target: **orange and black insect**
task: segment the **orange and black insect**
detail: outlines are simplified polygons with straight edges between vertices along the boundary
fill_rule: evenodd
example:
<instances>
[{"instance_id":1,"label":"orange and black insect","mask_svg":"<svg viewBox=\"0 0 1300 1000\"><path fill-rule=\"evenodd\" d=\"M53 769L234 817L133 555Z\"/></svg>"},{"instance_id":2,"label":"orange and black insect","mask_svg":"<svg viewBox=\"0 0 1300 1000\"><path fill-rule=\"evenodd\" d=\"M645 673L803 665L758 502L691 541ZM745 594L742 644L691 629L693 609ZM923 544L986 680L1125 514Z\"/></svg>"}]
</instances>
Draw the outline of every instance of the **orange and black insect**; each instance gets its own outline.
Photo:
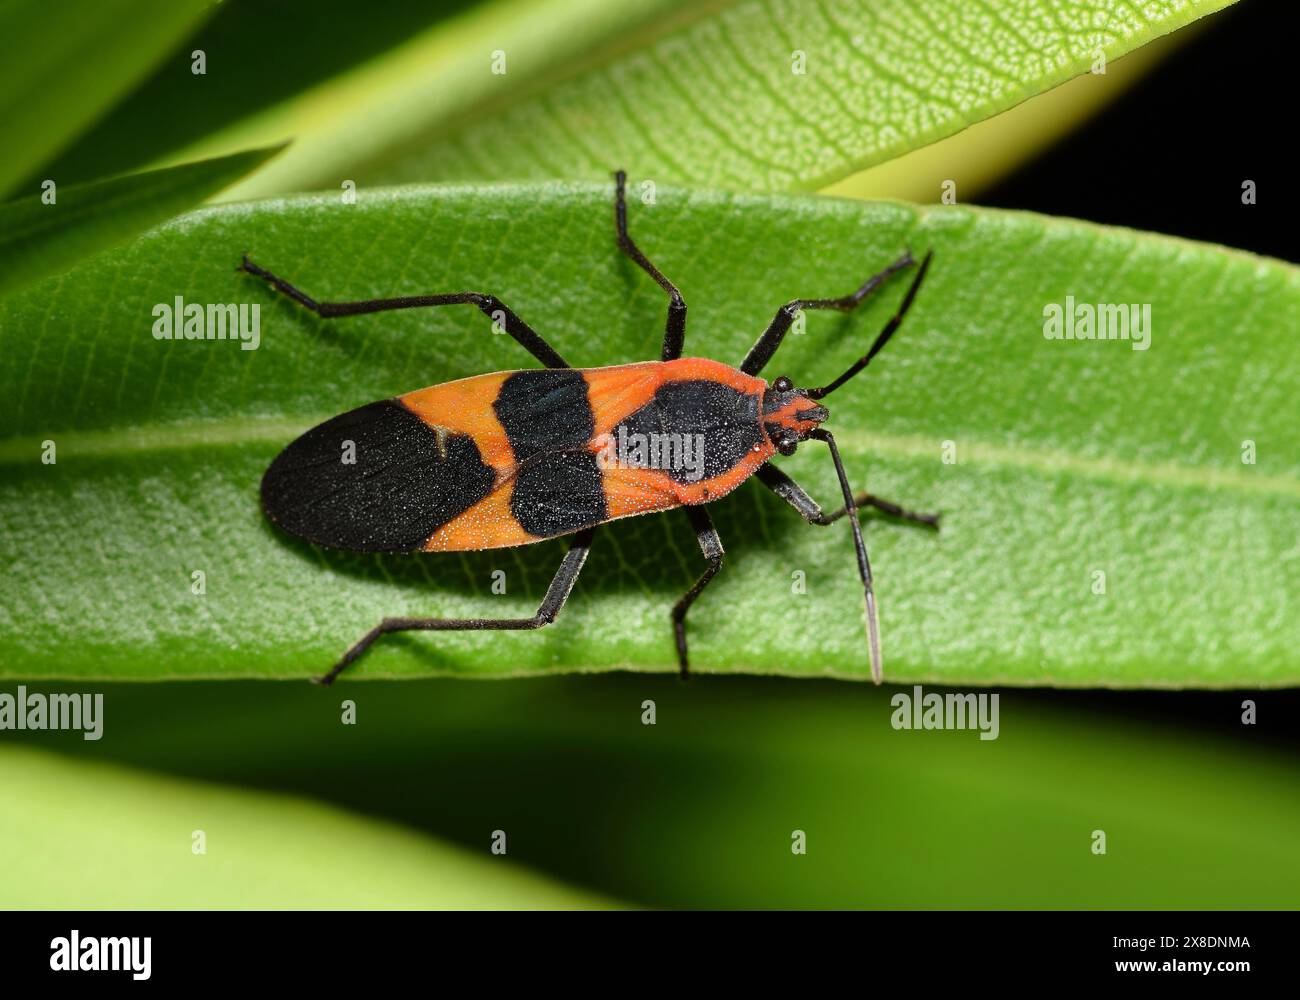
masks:
<instances>
[{"instance_id":1,"label":"orange and black insect","mask_svg":"<svg viewBox=\"0 0 1300 1000\"><path fill-rule=\"evenodd\" d=\"M908 252L841 298L793 300L782 306L737 368L703 358L682 358L688 306L676 287L641 252L626 231L625 174L616 173L615 217L618 245L670 296L660 361L577 370L492 294L464 292L333 303L318 301L244 257L241 268L325 319L416 307L472 304L487 314L545 367L470 377L355 408L306 432L275 458L261 482L262 507L276 525L315 544L356 551L433 552L509 547L572 534L571 546L533 617L502 619L386 618L355 643L320 681L330 683L385 633L414 630L526 630L555 622L585 561L597 526L619 518L683 506L709 566L671 610L682 676L688 672L685 614L722 565L723 547L706 508L753 476L814 524L826 525L848 515L864 594L872 678L881 681L879 629L870 567L857 512L868 505L900 519L937 526L937 516L916 514L867 493L853 494L833 435L820 427L829 413L819 402L865 368L898 329L929 267L930 255L923 260L896 312L860 359L822 388L799 389L784 375L770 383L759 377L801 309L851 310L895 273L915 265ZM768 461L809 439L826 443L839 479L845 506L827 515L800 486ZM344 441L353 442L353 462L341 462Z\"/></svg>"}]
</instances>

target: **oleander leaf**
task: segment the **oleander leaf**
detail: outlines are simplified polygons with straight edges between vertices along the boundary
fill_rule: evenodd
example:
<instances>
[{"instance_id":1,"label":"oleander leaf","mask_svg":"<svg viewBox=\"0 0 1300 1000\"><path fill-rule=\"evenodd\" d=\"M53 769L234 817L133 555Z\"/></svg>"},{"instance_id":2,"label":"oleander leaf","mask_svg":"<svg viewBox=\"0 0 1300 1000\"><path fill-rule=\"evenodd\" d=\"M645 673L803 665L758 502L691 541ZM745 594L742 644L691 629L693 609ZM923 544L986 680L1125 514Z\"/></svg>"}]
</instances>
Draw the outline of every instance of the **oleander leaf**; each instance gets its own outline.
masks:
<instances>
[{"instance_id":1,"label":"oleander leaf","mask_svg":"<svg viewBox=\"0 0 1300 1000\"><path fill-rule=\"evenodd\" d=\"M630 41L618 54L583 66L545 88L515 90L459 116L430 122L422 137L409 137L369 167L335 140L331 160L342 160L358 183L600 178L619 165L664 183L742 191L810 191L912 151L998 114L1225 6L1226 1L1162 0L1137 7L1122 0L1030 0L836 0L811 6L798 0L741 0L702 9L697 18ZM251 180L242 193L262 193L270 172ZM470 64L471 79L485 74L487 66ZM308 148L297 151L305 165Z\"/></svg>"},{"instance_id":2,"label":"oleander leaf","mask_svg":"<svg viewBox=\"0 0 1300 1000\"><path fill-rule=\"evenodd\" d=\"M693 6L677 0L640 0L614 5L586 0L548 0L540 5L498 0L435 25L365 63L207 136L189 149L188 156L207 155L294 137L295 147L226 196L243 198L338 186L347 178L362 187L402 182L541 179L598 180L620 165L665 184L772 192L817 189L962 131L1083 74L1093 79L1092 94L1117 91L1107 77L1111 62L1230 4L1231 0L1157 0L1136 6L1123 0L959 0L833 0L829 2L734 0ZM1026 156L1095 98L1084 97L1066 112L1054 106L1051 122L1008 139L961 159L962 192L972 192L978 179Z\"/></svg>"},{"instance_id":3,"label":"oleander leaf","mask_svg":"<svg viewBox=\"0 0 1300 1000\"><path fill-rule=\"evenodd\" d=\"M741 196L660 188L654 205L632 204L632 233L691 303L687 352L736 362L782 301L845 293L908 246L936 257L905 327L869 370L827 401L855 483L946 518L941 535L869 519L866 529L880 596L887 680L1074 686L1242 686L1295 684L1300 677L1300 622L1287 607L1300 582L1294 527L1300 468L1293 432L1300 400L1300 273L1291 265L1209 245L1021 213L800 197ZM380 557L320 551L276 532L258 510L259 476L280 448L317 421L377 398L478 372L536 365L469 306L320 321L233 269L244 251L322 300L467 289L495 292L580 366L656 358L665 297L614 246L610 185L529 185L365 191L356 205L307 197L201 210L0 302L0 395L7 409L0 451L0 673L12 677L305 677L327 668L349 643L386 615L531 615L562 555L563 542L463 555ZM712 507L729 558L690 615L696 670L864 678L869 674L848 525L814 528L754 483ZM407 635L385 638L355 669L355 677L502 676L560 671L676 669L667 611L704 565L683 513L627 519L602 530L568 607L555 625L536 633ZM850 317L810 313L766 372L818 385L848 366L893 311L904 289L897 280ZM163 341L152 337L153 310L175 301L261 305L260 347L244 351L238 341ZM1071 302L1151 307L1139 340L1048 340L1044 311ZM810 442L781 465L828 505L837 491L825 450ZM505 571L506 594L492 592L495 570Z\"/></svg>"}]
</instances>

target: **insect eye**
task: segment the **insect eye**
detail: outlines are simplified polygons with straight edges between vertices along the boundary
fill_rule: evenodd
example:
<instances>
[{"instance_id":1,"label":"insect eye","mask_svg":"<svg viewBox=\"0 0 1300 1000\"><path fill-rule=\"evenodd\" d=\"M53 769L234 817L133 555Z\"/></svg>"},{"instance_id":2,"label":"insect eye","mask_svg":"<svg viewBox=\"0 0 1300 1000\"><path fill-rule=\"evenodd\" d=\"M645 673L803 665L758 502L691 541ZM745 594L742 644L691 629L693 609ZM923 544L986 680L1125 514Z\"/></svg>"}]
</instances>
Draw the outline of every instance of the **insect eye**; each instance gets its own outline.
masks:
<instances>
[{"instance_id":1,"label":"insect eye","mask_svg":"<svg viewBox=\"0 0 1300 1000\"><path fill-rule=\"evenodd\" d=\"M776 443L777 450L784 456L788 456L792 455L796 452L798 441L797 436L791 433L787 433L782 435Z\"/></svg>"},{"instance_id":2,"label":"insect eye","mask_svg":"<svg viewBox=\"0 0 1300 1000\"><path fill-rule=\"evenodd\" d=\"M790 378L783 376L779 376L772 385L776 392L783 393L790 392L793 388L793 384Z\"/></svg>"}]
</instances>

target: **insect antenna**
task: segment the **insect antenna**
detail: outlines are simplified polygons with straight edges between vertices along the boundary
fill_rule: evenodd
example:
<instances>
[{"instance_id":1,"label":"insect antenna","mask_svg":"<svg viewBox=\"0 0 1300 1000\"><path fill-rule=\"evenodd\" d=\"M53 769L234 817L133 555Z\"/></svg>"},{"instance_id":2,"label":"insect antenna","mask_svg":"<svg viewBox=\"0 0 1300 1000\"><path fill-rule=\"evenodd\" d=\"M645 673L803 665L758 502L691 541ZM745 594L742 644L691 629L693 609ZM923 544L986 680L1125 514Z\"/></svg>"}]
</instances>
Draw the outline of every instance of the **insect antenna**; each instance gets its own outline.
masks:
<instances>
[{"instance_id":1,"label":"insect antenna","mask_svg":"<svg viewBox=\"0 0 1300 1000\"><path fill-rule=\"evenodd\" d=\"M830 394L865 368L870 362L884 347L901 324L926 274L934 253L930 252L926 255L897 311L877 337L866 354L834 381L823 387L807 390L805 394L811 399L820 399Z\"/></svg>"},{"instance_id":2,"label":"insect antenna","mask_svg":"<svg viewBox=\"0 0 1300 1000\"><path fill-rule=\"evenodd\" d=\"M880 684L883 678L878 616L872 581L872 574L852 489L849 484L839 451L833 436L825 430L818 428L810 432L809 437L823 441L828 445L844 497L846 518L851 525L859 570L864 589L865 618L873 683Z\"/></svg>"}]
</instances>

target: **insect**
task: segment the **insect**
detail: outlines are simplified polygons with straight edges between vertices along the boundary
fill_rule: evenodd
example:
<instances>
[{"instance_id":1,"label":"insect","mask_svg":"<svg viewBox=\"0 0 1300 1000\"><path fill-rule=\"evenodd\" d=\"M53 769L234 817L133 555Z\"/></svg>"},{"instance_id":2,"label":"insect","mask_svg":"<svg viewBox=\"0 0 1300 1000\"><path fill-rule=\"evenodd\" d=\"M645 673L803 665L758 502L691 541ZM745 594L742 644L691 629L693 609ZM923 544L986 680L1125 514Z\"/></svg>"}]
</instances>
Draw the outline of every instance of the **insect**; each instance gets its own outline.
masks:
<instances>
[{"instance_id":1,"label":"insect","mask_svg":"<svg viewBox=\"0 0 1300 1000\"><path fill-rule=\"evenodd\" d=\"M343 302L320 302L244 256L239 268L325 319L402 309L467 304L478 307L545 367L469 377L362 406L312 428L286 447L270 465L260 485L264 512L281 529L322 546L369 552L438 552L508 547L571 534L572 541L534 616L526 618L385 618L351 646L319 682L329 684L384 634L416 630L528 630L554 623L578 578L599 525L617 518L683 507L708 566L671 610L681 675L689 672L685 619L689 609L722 566L724 550L706 507L753 476L811 523L824 526L848 517L864 594L866 629L873 680L882 680L878 614L858 510L869 505L898 519L938 527L938 515L919 514L850 487L835 438L820 426L830 415L820 402L867 367L899 328L928 270L932 255L926 254L900 304L864 355L833 381L816 388L798 388L784 375L770 383L759 377L802 309L850 311L895 274L916 264L909 251L842 298L792 300L782 305L737 368L709 359L683 357L687 302L628 235L624 171L615 173L615 220L618 246L665 291L669 300L660 360L577 370L512 310L490 293L459 292ZM769 459L793 454L805 439L827 445L843 495L843 506L829 514Z\"/></svg>"}]
</instances>

